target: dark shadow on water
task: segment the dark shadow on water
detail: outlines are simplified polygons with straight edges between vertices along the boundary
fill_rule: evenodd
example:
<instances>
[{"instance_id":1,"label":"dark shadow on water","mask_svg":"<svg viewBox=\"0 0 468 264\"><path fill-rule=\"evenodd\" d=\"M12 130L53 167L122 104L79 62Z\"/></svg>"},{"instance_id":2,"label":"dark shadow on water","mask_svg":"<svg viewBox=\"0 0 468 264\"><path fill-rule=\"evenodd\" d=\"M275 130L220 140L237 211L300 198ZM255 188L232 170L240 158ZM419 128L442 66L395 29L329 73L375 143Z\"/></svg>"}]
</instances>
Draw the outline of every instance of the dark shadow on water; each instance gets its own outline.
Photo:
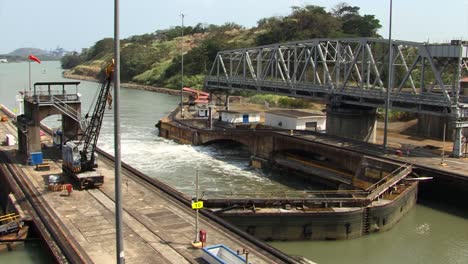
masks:
<instances>
[{"instance_id":1,"label":"dark shadow on water","mask_svg":"<svg viewBox=\"0 0 468 264\"><path fill-rule=\"evenodd\" d=\"M439 201L424 199L419 199L418 202L419 205L433 209L447 214L454 215L461 218L468 219L468 212L466 202L463 206L461 203L459 204L450 203L446 201Z\"/></svg>"}]
</instances>

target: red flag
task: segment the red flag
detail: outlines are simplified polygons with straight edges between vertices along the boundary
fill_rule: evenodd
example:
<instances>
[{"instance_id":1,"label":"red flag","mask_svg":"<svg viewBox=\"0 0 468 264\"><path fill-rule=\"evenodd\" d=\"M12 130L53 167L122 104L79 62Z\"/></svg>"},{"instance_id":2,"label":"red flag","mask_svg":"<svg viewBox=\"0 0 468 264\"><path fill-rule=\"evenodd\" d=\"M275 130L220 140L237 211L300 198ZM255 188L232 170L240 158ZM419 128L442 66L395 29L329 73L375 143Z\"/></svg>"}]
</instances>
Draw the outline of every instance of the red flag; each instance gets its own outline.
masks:
<instances>
[{"instance_id":1,"label":"red flag","mask_svg":"<svg viewBox=\"0 0 468 264\"><path fill-rule=\"evenodd\" d=\"M42 62L35 56L30 54L28 57L29 59L35 61L40 64Z\"/></svg>"}]
</instances>

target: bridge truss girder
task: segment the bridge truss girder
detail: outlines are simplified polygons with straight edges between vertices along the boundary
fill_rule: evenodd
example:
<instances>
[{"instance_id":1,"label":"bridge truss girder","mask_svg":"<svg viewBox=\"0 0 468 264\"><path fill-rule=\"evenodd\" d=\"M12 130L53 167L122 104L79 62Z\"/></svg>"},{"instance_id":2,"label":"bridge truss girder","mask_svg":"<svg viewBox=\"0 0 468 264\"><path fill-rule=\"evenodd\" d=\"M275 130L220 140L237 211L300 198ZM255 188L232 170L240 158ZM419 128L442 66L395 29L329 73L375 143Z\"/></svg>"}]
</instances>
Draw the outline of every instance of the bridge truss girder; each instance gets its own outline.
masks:
<instances>
[{"instance_id":1,"label":"bridge truss girder","mask_svg":"<svg viewBox=\"0 0 468 264\"><path fill-rule=\"evenodd\" d=\"M367 38L344 38L342 39L317 39L218 52L210 72L205 81L205 88L210 91L223 90L247 90L265 93L271 93L317 100L328 103L359 105L379 108L384 107L388 83L388 55L390 50L388 40ZM436 45L404 41L393 41L391 48L394 55L392 59L393 81L390 90L390 109L447 116L451 116L459 126L468 127L468 95L461 95L459 79L468 71L468 45Z\"/></svg>"}]
</instances>

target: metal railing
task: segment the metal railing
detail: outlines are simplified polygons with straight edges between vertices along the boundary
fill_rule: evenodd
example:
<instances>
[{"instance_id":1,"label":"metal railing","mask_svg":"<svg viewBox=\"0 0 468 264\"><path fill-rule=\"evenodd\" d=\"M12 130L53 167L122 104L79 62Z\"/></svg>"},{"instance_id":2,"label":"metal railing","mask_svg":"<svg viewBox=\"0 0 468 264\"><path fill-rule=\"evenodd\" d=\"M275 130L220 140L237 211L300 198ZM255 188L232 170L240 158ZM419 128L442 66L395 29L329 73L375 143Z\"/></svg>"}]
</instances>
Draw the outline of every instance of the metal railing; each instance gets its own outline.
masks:
<instances>
[{"instance_id":1,"label":"metal railing","mask_svg":"<svg viewBox=\"0 0 468 264\"><path fill-rule=\"evenodd\" d=\"M406 177L412 172L412 166L406 164L396 169L365 190L313 190L295 191L273 192L233 192L227 193L207 191L203 192L203 199L208 207L212 207L230 205L257 205L264 206L269 205L271 206L288 203L293 204L310 204L326 208L330 206L336 206L340 207L347 206L366 206L376 200L385 192ZM217 198L208 198L212 194Z\"/></svg>"}]
</instances>

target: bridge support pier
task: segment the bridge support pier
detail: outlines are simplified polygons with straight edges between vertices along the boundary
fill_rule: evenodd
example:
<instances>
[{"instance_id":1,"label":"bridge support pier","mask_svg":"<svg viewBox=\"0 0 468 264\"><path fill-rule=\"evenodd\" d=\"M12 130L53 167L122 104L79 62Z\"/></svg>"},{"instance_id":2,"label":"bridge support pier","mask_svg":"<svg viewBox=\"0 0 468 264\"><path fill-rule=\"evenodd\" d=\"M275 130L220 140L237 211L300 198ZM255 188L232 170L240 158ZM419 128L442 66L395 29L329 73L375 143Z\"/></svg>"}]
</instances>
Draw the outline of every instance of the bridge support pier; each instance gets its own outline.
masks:
<instances>
[{"instance_id":1,"label":"bridge support pier","mask_svg":"<svg viewBox=\"0 0 468 264\"><path fill-rule=\"evenodd\" d=\"M450 119L449 117L430 115L432 114L418 114L417 117L418 121L417 126L417 135L422 136L426 138L433 138L441 140L443 139L444 129L444 124L446 124L446 132L445 130L446 139L452 139L451 134Z\"/></svg>"},{"instance_id":2,"label":"bridge support pier","mask_svg":"<svg viewBox=\"0 0 468 264\"><path fill-rule=\"evenodd\" d=\"M372 143L375 143L376 139L376 130L377 126L376 113L376 108L356 106L344 105L334 106L329 104L327 107L327 114L326 129L328 134L359 140Z\"/></svg>"},{"instance_id":3,"label":"bridge support pier","mask_svg":"<svg viewBox=\"0 0 468 264\"><path fill-rule=\"evenodd\" d=\"M462 144L462 135L463 129L461 128L455 128L454 131L454 138L452 155L453 157L458 158L462 157L463 153Z\"/></svg>"},{"instance_id":4,"label":"bridge support pier","mask_svg":"<svg viewBox=\"0 0 468 264\"><path fill-rule=\"evenodd\" d=\"M452 156L458 158L463 156L463 137L468 135L468 128L456 127L455 125L456 119L446 116L438 116L427 114L419 114L418 117L417 134L426 138L433 138L439 140L443 140L444 130L444 124L446 124L446 128L445 133L446 137L446 141L453 141Z\"/></svg>"},{"instance_id":5,"label":"bridge support pier","mask_svg":"<svg viewBox=\"0 0 468 264\"><path fill-rule=\"evenodd\" d=\"M40 113L38 104L31 100L24 100L24 115L18 117L18 124L17 122L18 130L18 140L19 152L26 154L30 154L32 152L41 152L40 126Z\"/></svg>"},{"instance_id":6,"label":"bridge support pier","mask_svg":"<svg viewBox=\"0 0 468 264\"><path fill-rule=\"evenodd\" d=\"M17 122L18 131L18 142L19 152L28 155L33 152L40 152L42 151L40 131L40 122L45 118L52 115L61 115L63 133L66 139L68 139L74 136L80 132L80 124L70 117L66 115L59 109L49 100L44 100L44 102L38 101L36 97L26 97L24 101L24 115L17 117L18 123ZM74 101L67 104L69 108L74 110L75 112L80 113L81 111L81 103L78 101ZM49 97L45 98L49 99Z\"/></svg>"}]
</instances>

